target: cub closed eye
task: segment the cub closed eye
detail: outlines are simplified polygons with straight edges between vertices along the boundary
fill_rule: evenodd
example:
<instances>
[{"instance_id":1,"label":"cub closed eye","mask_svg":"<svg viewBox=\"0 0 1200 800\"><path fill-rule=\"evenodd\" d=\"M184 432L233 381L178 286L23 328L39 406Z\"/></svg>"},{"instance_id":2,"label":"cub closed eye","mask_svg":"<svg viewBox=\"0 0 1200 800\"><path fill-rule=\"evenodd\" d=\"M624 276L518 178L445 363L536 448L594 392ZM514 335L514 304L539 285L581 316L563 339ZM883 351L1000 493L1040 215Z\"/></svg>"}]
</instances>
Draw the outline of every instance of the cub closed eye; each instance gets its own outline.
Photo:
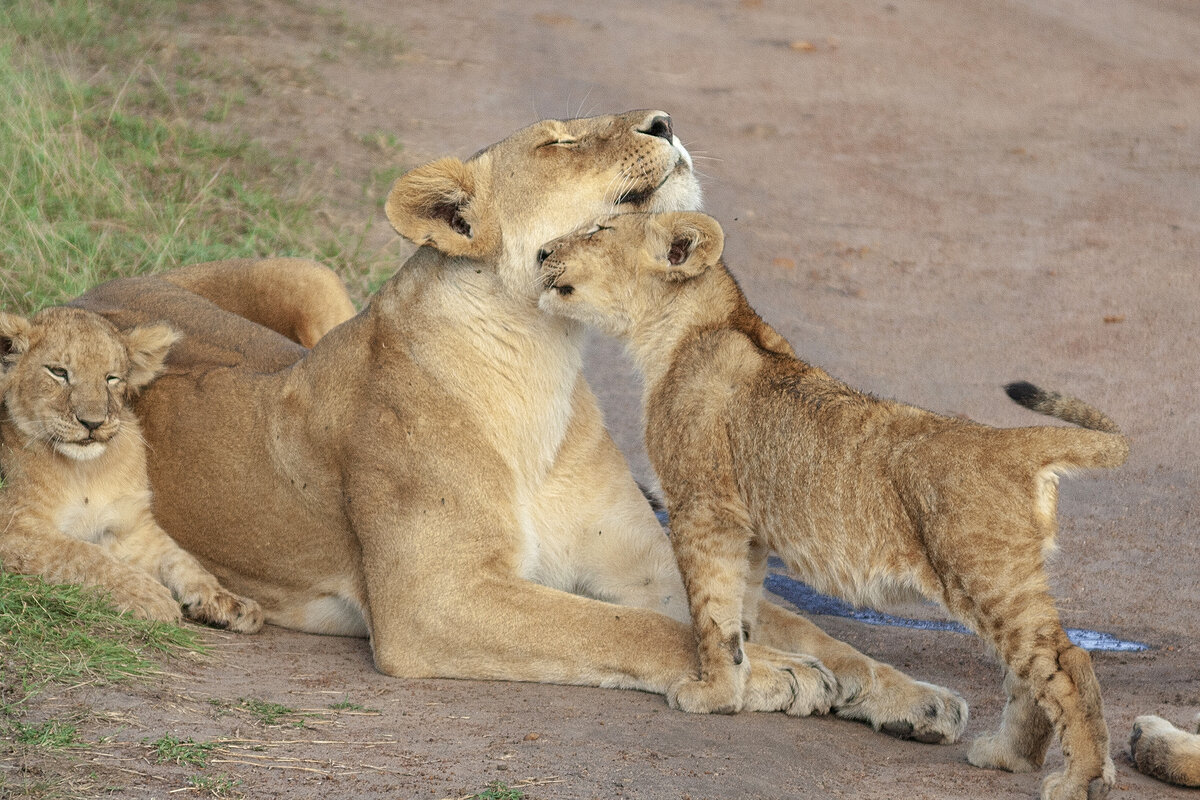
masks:
<instances>
[{"instance_id":1,"label":"cub closed eye","mask_svg":"<svg viewBox=\"0 0 1200 800\"><path fill-rule=\"evenodd\" d=\"M565 147L570 147L577 144L579 140L567 139L558 139L556 140L552 140L539 145L539 148L552 147L552 146Z\"/></svg>"},{"instance_id":2,"label":"cub closed eye","mask_svg":"<svg viewBox=\"0 0 1200 800\"><path fill-rule=\"evenodd\" d=\"M69 374L65 368L46 365L45 368L51 375L57 379L64 381L68 380Z\"/></svg>"}]
</instances>

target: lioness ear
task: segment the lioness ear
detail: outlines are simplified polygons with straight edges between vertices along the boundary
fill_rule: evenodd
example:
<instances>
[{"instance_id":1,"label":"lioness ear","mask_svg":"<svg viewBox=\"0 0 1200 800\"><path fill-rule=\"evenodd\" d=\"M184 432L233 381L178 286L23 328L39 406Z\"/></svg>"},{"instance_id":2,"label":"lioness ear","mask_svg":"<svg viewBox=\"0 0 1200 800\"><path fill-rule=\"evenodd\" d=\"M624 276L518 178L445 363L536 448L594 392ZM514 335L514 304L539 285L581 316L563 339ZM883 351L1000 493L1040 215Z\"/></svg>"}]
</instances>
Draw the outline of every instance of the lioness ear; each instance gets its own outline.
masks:
<instances>
[{"instance_id":1,"label":"lioness ear","mask_svg":"<svg viewBox=\"0 0 1200 800\"><path fill-rule=\"evenodd\" d=\"M28 349L31 323L23 317L5 312L0 312L0 363L6 368L12 365L20 355Z\"/></svg>"},{"instance_id":2,"label":"lioness ear","mask_svg":"<svg viewBox=\"0 0 1200 800\"><path fill-rule=\"evenodd\" d=\"M127 381L129 388L135 391L149 384L162 370L169 348L183 336L165 324L139 325L122 333L129 352L131 366Z\"/></svg>"},{"instance_id":3,"label":"lioness ear","mask_svg":"<svg viewBox=\"0 0 1200 800\"><path fill-rule=\"evenodd\" d=\"M666 277L673 281L683 281L696 277L719 262L723 249L723 230L714 218L697 212L680 212L660 215L659 222L669 234L667 258L670 267L666 272Z\"/></svg>"},{"instance_id":4,"label":"lioness ear","mask_svg":"<svg viewBox=\"0 0 1200 800\"><path fill-rule=\"evenodd\" d=\"M454 158L444 158L409 171L397 180L390 191L384 211L398 233L418 245L429 244L448 256L481 259L495 252L500 244L499 226L490 214L488 191L480 177L483 168L479 159L466 163Z\"/></svg>"}]
</instances>

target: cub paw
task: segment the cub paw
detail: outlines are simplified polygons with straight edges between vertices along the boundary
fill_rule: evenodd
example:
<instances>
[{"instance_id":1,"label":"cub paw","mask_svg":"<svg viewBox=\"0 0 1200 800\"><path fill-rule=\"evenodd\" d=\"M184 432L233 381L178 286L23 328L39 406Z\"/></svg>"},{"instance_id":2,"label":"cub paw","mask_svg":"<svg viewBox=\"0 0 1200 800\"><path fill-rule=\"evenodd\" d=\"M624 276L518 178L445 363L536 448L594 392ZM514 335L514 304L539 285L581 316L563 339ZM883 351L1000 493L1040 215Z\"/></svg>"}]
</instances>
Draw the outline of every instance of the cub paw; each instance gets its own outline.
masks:
<instances>
[{"instance_id":1,"label":"cub paw","mask_svg":"<svg viewBox=\"0 0 1200 800\"><path fill-rule=\"evenodd\" d=\"M668 690L666 696L668 704L671 708L692 713L708 713L731 714L741 710L743 703L739 685L740 681L716 678L700 679L690 675L678 679ZM737 674L732 669L730 678Z\"/></svg>"},{"instance_id":2,"label":"cub paw","mask_svg":"<svg viewBox=\"0 0 1200 800\"><path fill-rule=\"evenodd\" d=\"M792 716L804 716L827 713L838 694L838 684L834 675L816 658L794 654L772 653L768 658L758 654L753 658L744 696L743 709L758 711L783 711Z\"/></svg>"},{"instance_id":3,"label":"cub paw","mask_svg":"<svg viewBox=\"0 0 1200 800\"><path fill-rule=\"evenodd\" d=\"M218 587L206 597L187 598L183 605L183 613L189 619L213 627L241 633L254 633L262 627L264 616L259 604L254 600L237 595L221 587Z\"/></svg>"},{"instance_id":4,"label":"cub paw","mask_svg":"<svg viewBox=\"0 0 1200 800\"><path fill-rule=\"evenodd\" d=\"M968 762L974 766L985 769L999 769L1017 773L1034 772L1042 767L1042 761L1034 761L1016 752L1008 738L1001 733L996 733L978 737L972 743L967 756Z\"/></svg>"},{"instance_id":5,"label":"cub paw","mask_svg":"<svg viewBox=\"0 0 1200 800\"><path fill-rule=\"evenodd\" d=\"M1086 782L1064 770L1047 776L1042 785L1041 800L1103 800L1115 784L1115 766L1110 758L1106 758L1102 774Z\"/></svg>"},{"instance_id":6,"label":"cub paw","mask_svg":"<svg viewBox=\"0 0 1200 800\"><path fill-rule=\"evenodd\" d=\"M922 743L947 744L957 741L965 730L968 718L968 708L964 699L956 693L945 688L900 676L903 681L880 682L869 690L861 692L836 706L833 711L838 717L866 722L876 730L901 739L911 739Z\"/></svg>"},{"instance_id":7,"label":"cub paw","mask_svg":"<svg viewBox=\"0 0 1200 800\"><path fill-rule=\"evenodd\" d=\"M148 576L143 579L126 580L119 589L109 588L113 604L118 610L126 612L138 618L146 620L173 623L181 622L180 607L168 589Z\"/></svg>"}]
</instances>

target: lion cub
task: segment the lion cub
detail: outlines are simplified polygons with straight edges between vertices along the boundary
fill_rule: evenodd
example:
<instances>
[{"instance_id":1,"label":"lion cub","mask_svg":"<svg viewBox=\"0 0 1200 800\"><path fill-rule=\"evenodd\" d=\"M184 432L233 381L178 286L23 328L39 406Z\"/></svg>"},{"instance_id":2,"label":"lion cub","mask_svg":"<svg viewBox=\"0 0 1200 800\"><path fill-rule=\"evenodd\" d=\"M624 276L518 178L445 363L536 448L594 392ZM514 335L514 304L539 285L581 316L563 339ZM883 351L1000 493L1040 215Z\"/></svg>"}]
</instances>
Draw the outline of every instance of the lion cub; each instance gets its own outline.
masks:
<instances>
[{"instance_id":1,"label":"lion cub","mask_svg":"<svg viewBox=\"0 0 1200 800\"><path fill-rule=\"evenodd\" d=\"M1059 621L1042 564L1056 537L1057 471L1123 464L1129 446L1110 420L1089 406L1021 383L1008 387L1013 399L1029 408L1092 428L1037 427L1005 430L939 415L858 392L794 356L789 344L756 314L720 260L724 236L716 221L700 213L620 215L547 244L539 254L545 289L539 302L543 310L573 317L623 338L645 377L646 443L669 507L673 543L686 586L700 652L701 676L682 679L667 697L690 712L737 709L746 667L742 633L753 626L769 549L815 588L859 604L878 605L916 595L938 601L986 640L1004 660L1009 698L999 732L975 741L968 757L973 764L1022 771L1040 768L1053 733L1061 736L1067 767L1044 782L1043 798L1102 797L1115 780L1100 693L1087 652L1071 644Z\"/></svg>"},{"instance_id":2,"label":"lion cub","mask_svg":"<svg viewBox=\"0 0 1200 800\"><path fill-rule=\"evenodd\" d=\"M108 591L117 607L146 619L177 622L182 614L198 622L242 632L258 631L264 618L257 603L228 592L196 559L181 549L152 519L144 440L128 400L156 376L178 334L165 325L148 325L121 332L99 315L78 309L60 307L44 309L30 320L0 311L0 473L4 477L0 500L0 564L9 571L40 576L51 582L89 584Z\"/></svg>"}]
</instances>

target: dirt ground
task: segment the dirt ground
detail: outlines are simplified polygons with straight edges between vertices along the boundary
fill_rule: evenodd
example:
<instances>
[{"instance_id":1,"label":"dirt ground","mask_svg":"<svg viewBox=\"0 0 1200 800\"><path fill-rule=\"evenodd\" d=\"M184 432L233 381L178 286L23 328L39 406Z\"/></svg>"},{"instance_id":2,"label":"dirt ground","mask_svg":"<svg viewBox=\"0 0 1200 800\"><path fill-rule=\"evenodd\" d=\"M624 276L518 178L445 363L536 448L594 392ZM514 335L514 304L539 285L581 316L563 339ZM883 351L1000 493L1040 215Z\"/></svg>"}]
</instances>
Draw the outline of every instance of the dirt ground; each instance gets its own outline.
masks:
<instances>
[{"instance_id":1,"label":"dirt ground","mask_svg":"<svg viewBox=\"0 0 1200 800\"><path fill-rule=\"evenodd\" d=\"M197 3L182 38L272 77L228 122L275 149L298 154L327 170L330 199L350 220L375 214L374 246L390 239L376 201L355 188L396 158L369 144L373 132L393 132L407 166L448 153L464 156L541 117L659 108L668 111L703 175L707 207L727 228L727 258L757 309L810 360L860 387L940 411L1005 426L1037 421L1005 398L1001 384L1023 378L1085 397L1119 421L1135 442L1131 461L1119 471L1064 480L1054 585L1066 623L1150 644L1144 654L1095 653L1118 770L1116 798L1192 797L1136 774L1125 751L1132 717L1155 712L1183 724L1199 707L1200 424L1200 6L1189 0L776 0L565 4L540 0L446 3L424 0L296 3L269 0L250 4ZM498 779L534 798L1015 798L1035 796L1042 776L979 771L964 761L970 739L996 725L1002 705L998 670L970 637L817 618L830 632L924 680L952 687L967 697L973 712L965 741L945 747L896 741L849 722L768 715L701 717L671 712L660 697L632 692L523 684L393 680L373 670L366 641L304 635L272 628L255 637L213 635L217 652L203 663L182 662L152 688L74 690L47 699L47 707L86 703L112 710L90 730L113 741L79 760L79 781L123 786L122 797L166 797L195 772L235 776L248 797L462 798ZM618 347L597 340L587 366L616 436L640 476L648 473L639 438L638 386ZM381 62L331 52L307 21L321 7L344 10L349 21L403 39L404 48ZM152 765L140 741L166 732L199 740L236 736L256 741L227 749L205 770ZM268 727L229 705L250 696L320 713ZM364 706L362 711L329 711L340 700Z\"/></svg>"}]
</instances>

